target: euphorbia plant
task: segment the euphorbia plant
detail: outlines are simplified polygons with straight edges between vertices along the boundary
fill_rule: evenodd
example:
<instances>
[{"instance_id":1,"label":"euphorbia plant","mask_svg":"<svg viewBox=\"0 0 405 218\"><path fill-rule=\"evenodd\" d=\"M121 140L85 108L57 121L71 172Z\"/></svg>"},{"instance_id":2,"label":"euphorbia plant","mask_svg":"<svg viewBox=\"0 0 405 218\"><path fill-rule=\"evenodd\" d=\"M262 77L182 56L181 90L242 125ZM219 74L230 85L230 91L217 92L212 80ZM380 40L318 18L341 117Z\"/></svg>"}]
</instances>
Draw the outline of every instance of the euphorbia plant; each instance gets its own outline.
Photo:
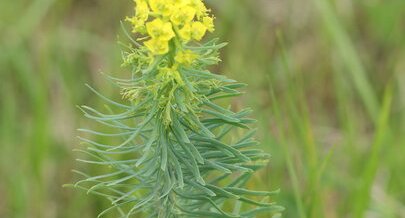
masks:
<instances>
[{"instance_id":1,"label":"euphorbia plant","mask_svg":"<svg viewBox=\"0 0 405 218\"><path fill-rule=\"evenodd\" d=\"M203 44L199 43L207 32L214 32L214 18L201 0L135 0L135 16L126 19L132 26L132 32L139 38L130 43L123 52L123 65L131 70L132 77L121 79L110 77L120 88L123 97L127 103L119 103L109 99L92 89L98 95L109 103L110 113L103 113L87 106L81 107L86 117L90 118L114 130L112 134L83 129L82 131L108 137L116 137L122 141L116 145L108 145L88 139L81 138L89 147L82 151L90 155L91 160L80 160L90 164L105 165L108 172L102 175L92 176L82 173L86 177L74 186L105 197L112 202L112 206L104 211L101 215L116 208L123 217L139 217L141 213L146 217L172 218L177 217L255 217L261 212L274 213L280 211L281 207L269 202L269 196L278 192L255 191L244 188L249 179L254 172L266 165L269 155L254 147L259 144L252 138L255 132L248 125L256 121L247 117L250 112L249 108L235 112L228 108L215 103L222 99L234 97L242 94L237 89L245 85L220 75L212 73L206 68L219 62L218 52L225 44L212 40ZM236 129L245 129L244 134L238 138L234 134Z\"/></svg>"}]
</instances>

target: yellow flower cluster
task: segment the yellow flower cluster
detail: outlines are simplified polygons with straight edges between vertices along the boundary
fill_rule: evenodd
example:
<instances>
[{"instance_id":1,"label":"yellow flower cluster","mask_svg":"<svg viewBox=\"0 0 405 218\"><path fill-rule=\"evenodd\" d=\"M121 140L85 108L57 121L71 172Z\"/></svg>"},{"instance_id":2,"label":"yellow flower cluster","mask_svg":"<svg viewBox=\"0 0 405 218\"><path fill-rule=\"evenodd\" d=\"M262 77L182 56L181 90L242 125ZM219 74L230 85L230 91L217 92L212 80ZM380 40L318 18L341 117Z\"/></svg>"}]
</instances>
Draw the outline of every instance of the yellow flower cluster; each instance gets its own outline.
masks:
<instances>
[{"instance_id":1,"label":"yellow flower cluster","mask_svg":"<svg viewBox=\"0 0 405 218\"><path fill-rule=\"evenodd\" d=\"M127 19L133 26L133 32L144 34L150 38L144 44L153 55L161 55L169 52L169 42L174 38L185 44L191 40L199 41L203 38L207 31L212 32L214 31L213 17L209 16L209 11L201 0L134 0L136 5L135 8L135 16ZM189 57L185 59L191 59Z\"/></svg>"}]
</instances>

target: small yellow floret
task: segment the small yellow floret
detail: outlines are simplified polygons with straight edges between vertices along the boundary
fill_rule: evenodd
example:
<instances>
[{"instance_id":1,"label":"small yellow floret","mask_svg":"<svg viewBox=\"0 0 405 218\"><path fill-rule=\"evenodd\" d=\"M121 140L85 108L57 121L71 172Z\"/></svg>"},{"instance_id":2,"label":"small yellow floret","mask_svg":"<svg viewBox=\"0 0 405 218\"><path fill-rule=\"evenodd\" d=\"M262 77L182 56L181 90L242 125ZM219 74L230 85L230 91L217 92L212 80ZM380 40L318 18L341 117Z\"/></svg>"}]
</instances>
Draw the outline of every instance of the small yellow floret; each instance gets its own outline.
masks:
<instances>
[{"instance_id":1,"label":"small yellow floret","mask_svg":"<svg viewBox=\"0 0 405 218\"><path fill-rule=\"evenodd\" d=\"M212 17L207 16L205 17L204 17L202 21L205 26L209 32L214 32L215 30L214 22L214 18Z\"/></svg>"},{"instance_id":2,"label":"small yellow floret","mask_svg":"<svg viewBox=\"0 0 405 218\"><path fill-rule=\"evenodd\" d=\"M147 2L144 0L135 0L136 5L135 8L135 16L130 18L128 17L127 16L126 21L130 22L132 24L134 33L138 32L141 33L145 33L145 22L148 20L149 16L149 8Z\"/></svg>"},{"instance_id":3,"label":"small yellow floret","mask_svg":"<svg viewBox=\"0 0 405 218\"><path fill-rule=\"evenodd\" d=\"M146 33L145 24L145 22L136 17L127 17L125 20L131 23L132 27L132 32L135 33L139 32L140 33Z\"/></svg>"},{"instance_id":4,"label":"small yellow floret","mask_svg":"<svg viewBox=\"0 0 405 218\"><path fill-rule=\"evenodd\" d=\"M148 19L150 10L149 9L147 2L144 0L136 0L136 5L135 9L136 13L136 17L137 17L141 20L146 21Z\"/></svg>"},{"instance_id":5,"label":"small yellow floret","mask_svg":"<svg viewBox=\"0 0 405 218\"><path fill-rule=\"evenodd\" d=\"M184 83L184 82L176 66L172 66L174 67L165 67L160 69L159 72L160 73L159 77L163 80L173 80L177 82L178 84L183 85Z\"/></svg>"},{"instance_id":6,"label":"small yellow floret","mask_svg":"<svg viewBox=\"0 0 405 218\"><path fill-rule=\"evenodd\" d=\"M203 37L205 34L207 30L207 28L203 23L199 22L194 22L191 27L191 34L192 38L198 41L200 41Z\"/></svg>"},{"instance_id":7,"label":"small yellow floret","mask_svg":"<svg viewBox=\"0 0 405 218\"><path fill-rule=\"evenodd\" d=\"M186 51L181 51L177 53L175 57L175 61L178 63L183 64L187 66L191 65L197 58L198 56L197 54L190 50L184 50Z\"/></svg>"},{"instance_id":8,"label":"small yellow floret","mask_svg":"<svg viewBox=\"0 0 405 218\"><path fill-rule=\"evenodd\" d=\"M144 41L144 45L150 50L152 54L158 55L162 55L168 53L169 50L169 46L168 41L162 40L157 38L153 38L149 40L145 42Z\"/></svg>"},{"instance_id":9,"label":"small yellow floret","mask_svg":"<svg viewBox=\"0 0 405 218\"><path fill-rule=\"evenodd\" d=\"M192 7L196 9L196 12L197 16L199 19L204 16L208 13L208 10L204 4L201 0L189 0L190 3L188 4Z\"/></svg>"},{"instance_id":10,"label":"small yellow floret","mask_svg":"<svg viewBox=\"0 0 405 218\"><path fill-rule=\"evenodd\" d=\"M172 14L173 5L170 0L149 0L149 4L153 12L160 14L164 16L170 16L171 12Z\"/></svg>"},{"instance_id":11,"label":"small yellow floret","mask_svg":"<svg viewBox=\"0 0 405 218\"><path fill-rule=\"evenodd\" d=\"M159 39L164 41L168 41L174 37L175 36L174 32L172 28L172 24L169 22L165 22L158 18L146 24L146 28L149 35L153 38Z\"/></svg>"},{"instance_id":12,"label":"small yellow floret","mask_svg":"<svg viewBox=\"0 0 405 218\"><path fill-rule=\"evenodd\" d=\"M176 8L171 16L170 21L171 19L172 23L178 26L183 25L192 21L194 18L196 14L196 10L192 7L188 6L179 7L181 6L177 7Z\"/></svg>"},{"instance_id":13,"label":"small yellow floret","mask_svg":"<svg viewBox=\"0 0 405 218\"><path fill-rule=\"evenodd\" d=\"M190 24L186 24L183 28L181 28L178 32L180 39L186 42L190 41L191 39L191 26Z\"/></svg>"}]
</instances>

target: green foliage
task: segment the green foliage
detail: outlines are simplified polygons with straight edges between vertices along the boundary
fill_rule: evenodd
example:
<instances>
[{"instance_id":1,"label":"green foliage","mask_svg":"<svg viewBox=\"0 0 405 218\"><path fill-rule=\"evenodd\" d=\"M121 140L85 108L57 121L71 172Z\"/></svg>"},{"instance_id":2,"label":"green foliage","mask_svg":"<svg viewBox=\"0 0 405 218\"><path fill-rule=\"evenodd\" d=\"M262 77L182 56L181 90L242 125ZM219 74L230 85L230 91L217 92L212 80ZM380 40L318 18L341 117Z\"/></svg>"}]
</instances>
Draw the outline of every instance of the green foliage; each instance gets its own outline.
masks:
<instances>
[{"instance_id":1,"label":"green foliage","mask_svg":"<svg viewBox=\"0 0 405 218\"><path fill-rule=\"evenodd\" d=\"M126 46L123 55L124 65L131 69L131 77L126 79L107 76L121 91L123 97L128 103L119 103L108 98L90 87L93 92L108 103L109 112L101 112L88 106L80 106L86 117L109 127L110 132L100 132L88 129L79 129L83 132L98 136L118 138L119 143L115 145L102 144L91 139L80 138L89 147L77 150L88 155L91 159L78 159L85 163L106 166L104 174L92 176L76 171L85 178L73 186L106 197L113 205L98 216L100 216L116 208L125 217L142 213L149 217L238 217L249 218L265 212L274 214L284 209L268 200L279 191L252 191L244 187L253 173L266 165L269 155L254 146L258 144L253 138L255 131L248 126L256 121L247 117L252 110L246 109L235 112L216 103L222 99L238 96L242 93L238 89L246 86L223 76L212 73L206 69L219 61L218 52L225 44L218 44L216 39L201 45L187 46L184 48L199 56L193 65L180 65L176 71L165 70L169 62L174 60L173 54L169 53L152 59L148 57L148 52L136 43ZM232 137L237 129L245 129L245 134L238 138Z\"/></svg>"},{"instance_id":2,"label":"green foliage","mask_svg":"<svg viewBox=\"0 0 405 218\"><path fill-rule=\"evenodd\" d=\"M403 156L405 149L405 84L405 24L405 0L393 0L323 1L330 3L331 8L314 6L315 1L299 1L206 0L216 15L217 36L231 43L221 51L222 63L211 69L250 85L242 89L249 94L216 103L225 105L230 102L236 111L242 104L255 108L251 115L258 119L256 136L261 140L260 148L272 154L271 164L253 175L245 187L270 191L275 187L282 188L276 200L288 209L283 212L283 217L323 217L327 218L353 217L356 210L362 217L405 218L405 160ZM88 83L113 99L119 99L119 90L115 89L99 76L98 71L122 75L120 52L116 37L123 14L131 14L133 1L33 0L0 0L0 177L0 217L13 218L39 217L44 218L92 218L111 205L103 196L89 195L83 192L62 188L61 184L77 181L77 175L68 172L74 167L93 175L106 173L107 166L81 164L73 159L84 156L71 151L78 146L76 127L84 126L102 131L109 129L89 119L83 119L81 111L71 106L87 104L103 111L103 103L82 84ZM384 104L387 84L391 84L392 103L387 121L382 118L386 112ZM119 144L118 138L84 134L100 144ZM372 92L360 90L364 85L355 81L355 77L365 77ZM370 99L377 101L377 114L370 113L373 109ZM116 218L118 214L108 213L105 217ZM269 218L266 213L259 218ZM354 75L364 71L364 75Z\"/></svg>"}]
</instances>

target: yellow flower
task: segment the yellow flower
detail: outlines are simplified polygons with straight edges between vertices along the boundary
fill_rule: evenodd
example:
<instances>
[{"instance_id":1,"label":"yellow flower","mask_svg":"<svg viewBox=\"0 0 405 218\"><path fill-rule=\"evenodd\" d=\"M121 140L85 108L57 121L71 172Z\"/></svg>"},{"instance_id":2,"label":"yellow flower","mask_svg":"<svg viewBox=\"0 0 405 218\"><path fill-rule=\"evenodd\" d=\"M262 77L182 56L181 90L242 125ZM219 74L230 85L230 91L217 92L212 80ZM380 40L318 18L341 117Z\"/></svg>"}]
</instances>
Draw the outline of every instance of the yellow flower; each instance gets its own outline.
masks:
<instances>
[{"instance_id":1,"label":"yellow flower","mask_svg":"<svg viewBox=\"0 0 405 218\"><path fill-rule=\"evenodd\" d=\"M169 51L169 46L168 41L162 40L157 38L153 38L149 40L145 42L144 41L144 45L150 50L152 54L158 55L162 55L168 53Z\"/></svg>"},{"instance_id":2,"label":"yellow flower","mask_svg":"<svg viewBox=\"0 0 405 218\"><path fill-rule=\"evenodd\" d=\"M176 54L175 59L176 62L188 66L190 65L197 59L198 55L190 50L184 50L186 51L181 51Z\"/></svg>"},{"instance_id":3,"label":"yellow flower","mask_svg":"<svg viewBox=\"0 0 405 218\"><path fill-rule=\"evenodd\" d=\"M205 26L209 32L214 32L215 28L214 23L214 19L213 17L205 16L202 21Z\"/></svg>"},{"instance_id":4,"label":"yellow flower","mask_svg":"<svg viewBox=\"0 0 405 218\"><path fill-rule=\"evenodd\" d=\"M209 11L205 6L202 0L132 0L136 3L135 10L135 16L125 19L133 25L133 32L143 33L149 40L143 43L149 51L151 56L164 54L168 53L170 48L169 43L176 36L181 42L186 43L192 40L200 41L203 38L207 31L214 32L214 18L209 16ZM178 53L175 58L178 63L189 65L192 63L197 56L190 51Z\"/></svg>"},{"instance_id":5,"label":"yellow flower","mask_svg":"<svg viewBox=\"0 0 405 218\"><path fill-rule=\"evenodd\" d=\"M190 24L186 24L185 26L178 31L179 36L183 41L187 42L191 40L191 26Z\"/></svg>"},{"instance_id":6,"label":"yellow flower","mask_svg":"<svg viewBox=\"0 0 405 218\"><path fill-rule=\"evenodd\" d=\"M197 16L199 19L207 14L208 10L204 4L201 0L189 0L190 3L188 4L192 7L196 9L196 12Z\"/></svg>"},{"instance_id":7,"label":"yellow flower","mask_svg":"<svg viewBox=\"0 0 405 218\"><path fill-rule=\"evenodd\" d=\"M126 21L130 22L132 24L134 33L136 32L145 33L145 23L148 19L149 15L149 8L147 2L144 0L134 0L136 4L135 11L136 12L135 16L130 18L128 17L127 16Z\"/></svg>"},{"instance_id":8,"label":"yellow flower","mask_svg":"<svg viewBox=\"0 0 405 218\"><path fill-rule=\"evenodd\" d=\"M169 4L171 3L170 0L149 0L149 4L153 12L160 14L164 16L170 16L171 12L172 14L173 4Z\"/></svg>"},{"instance_id":9,"label":"yellow flower","mask_svg":"<svg viewBox=\"0 0 405 218\"><path fill-rule=\"evenodd\" d=\"M146 0L135 0L136 4L136 9L135 7L136 13L136 17L140 20L145 21L143 22L147 21L147 20L149 16L149 8L147 3Z\"/></svg>"},{"instance_id":10,"label":"yellow flower","mask_svg":"<svg viewBox=\"0 0 405 218\"><path fill-rule=\"evenodd\" d=\"M139 32L140 33L146 33L145 24L145 22L136 17L130 17L132 18L127 17L125 20L131 23L133 29L132 30L133 33Z\"/></svg>"},{"instance_id":11,"label":"yellow flower","mask_svg":"<svg viewBox=\"0 0 405 218\"><path fill-rule=\"evenodd\" d=\"M168 41L174 37L175 36L174 32L172 28L172 24L169 22L165 22L158 18L146 24L146 28L149 35L153 38L159 39L164 41Z\"/></svg>"},{"instance_id":12,"label":"yellow flower","mask_svg":"<svg viewBox=\"0 0 405 218\"><path fill-rule=\"evenodd\" d=\"M200 41L203 37L205 34L207 30L207 28L203 23L199 22L194 22L191 27L191 34L192 38L198 41Z\"/></svg>"},{"instance_id":13,"label":"yellow flower","mask_svg":"<svg viewBox=\"0 0 405 218\"><path fill-rule=\"evenodd\" d=\"M183 25L190 22L194 19L196 12L196 10L192 7L188 6L184 6L182 7L176 7L176 8L171 16L170 21L171 19L172 23L178 26Z\"/></svg>"}]
</instances>

